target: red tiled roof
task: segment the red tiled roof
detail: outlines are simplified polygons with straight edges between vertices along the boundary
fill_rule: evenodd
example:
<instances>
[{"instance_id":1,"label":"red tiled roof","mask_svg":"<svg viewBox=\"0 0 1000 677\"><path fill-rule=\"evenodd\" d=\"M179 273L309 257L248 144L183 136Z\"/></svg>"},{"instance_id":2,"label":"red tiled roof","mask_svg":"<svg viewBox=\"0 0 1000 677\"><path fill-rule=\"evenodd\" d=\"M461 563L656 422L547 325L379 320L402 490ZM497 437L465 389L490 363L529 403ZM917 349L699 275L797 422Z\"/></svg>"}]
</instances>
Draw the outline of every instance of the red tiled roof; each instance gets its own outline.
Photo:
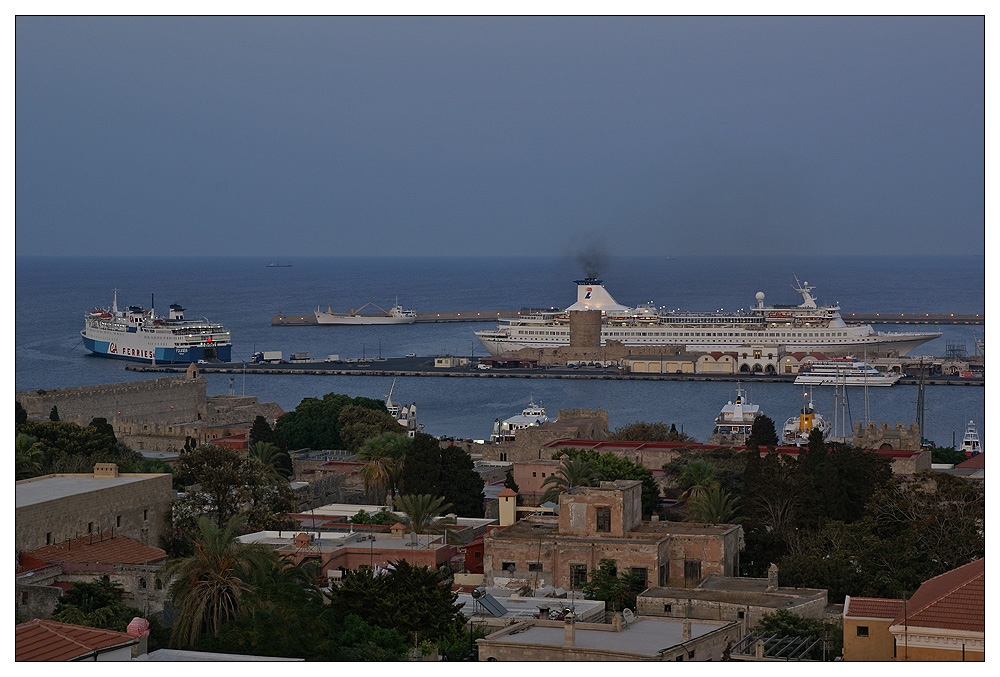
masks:
<instances>
[{"instance_id":1,"label":"red tiled roof","mask_svg":"<svg viewBox=\"0 0 1000 677\"><path fill-rule=\"evenodd\" d=\"M51 562L31 555L27 553L18 553L18 557L16 573L20 574L25 572L32 571L51 566Z\"/></svg>"},{"instance_id":2,"label":"red tiled roof","mask_svg":"<svg viewBox=\"0 0 1000 677\"><path fill-rule=\"evenodd\" d=\"M498 497L508 497L518 495L513 490L506 486L503 490L498 493Z\"/></svg>"},{"instance_id":3,"label":"red tiled roof","mask_svg":"<svg viewBox=\"0 0 1000 677\"><path fill-rule=\"evenodd\" d=\"M902 610L892 622L897 625L905 623L912 626L984 632L985 624L985 559L980 559L925 581L907 602L905 620Z\"/></svg>"},{"instance_id":4,"label":"red tiled roof","mask_svg":"<svg viewBox=\"0 0 1000 677\"><path fill-rule=\"evenodd\" d=\"M94 563L117 564L142 564L166 559L167 555L165 551L159 548L144 545L132 539L118 535L111 537L105 536L103 540L97 535L73 539L54 545L45 546L29 552L27 556L44 560L51 563Z\"/></svg>"},{"instance_id":5,"label":"red tiled roof","mask_svg":"<svg viewBox=\"0 0 1000 677\"><path fill-rule=\"evenodd\" d=\"M15 661L69 661L99 650L131 644L139 640L125 633L39 619L17 625L15 629Z\"/></svg>"},{"instance_id":6,"label":"red tiled roof","mask_svg":"<svg viewBox=\"0 0 1000 677\"><path fill-rule=\"evenodd\" d=\"M892 621L903 609L903 599L868 598L848 596L844 611L845 618L877 618Z\"/></svg>"},{"instance_id":7,"label":"red tiled roof","mask_svg":"<svg viewBox=\"0 0 1000 677\"><path fill-rule=\"evenodd\" d=\"M956 465L955 468L984 469L985 467L985 454L980 453Z\"/></svg>"}]
</instances>

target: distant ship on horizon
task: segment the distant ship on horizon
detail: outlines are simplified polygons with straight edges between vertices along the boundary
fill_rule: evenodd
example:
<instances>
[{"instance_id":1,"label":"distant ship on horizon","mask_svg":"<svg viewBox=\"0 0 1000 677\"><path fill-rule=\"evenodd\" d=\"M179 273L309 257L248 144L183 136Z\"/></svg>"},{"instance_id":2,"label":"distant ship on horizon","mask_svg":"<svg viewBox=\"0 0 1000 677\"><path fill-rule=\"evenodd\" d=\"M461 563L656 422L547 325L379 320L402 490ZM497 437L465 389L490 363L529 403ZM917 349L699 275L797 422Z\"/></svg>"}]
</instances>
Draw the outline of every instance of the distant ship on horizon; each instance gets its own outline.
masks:
<instances>
[{"instance_id":1,"label":"distant ship on horizon","mask_svg":"<svg viewBox=\"0 0 1000 677\"><path fill-rule=\"evenodd\" d=\"M277 262L271 262L267 263L266 267L271 268L275 268L292 267L294 264L281 264Z\"/></svg>"}]
</instances>

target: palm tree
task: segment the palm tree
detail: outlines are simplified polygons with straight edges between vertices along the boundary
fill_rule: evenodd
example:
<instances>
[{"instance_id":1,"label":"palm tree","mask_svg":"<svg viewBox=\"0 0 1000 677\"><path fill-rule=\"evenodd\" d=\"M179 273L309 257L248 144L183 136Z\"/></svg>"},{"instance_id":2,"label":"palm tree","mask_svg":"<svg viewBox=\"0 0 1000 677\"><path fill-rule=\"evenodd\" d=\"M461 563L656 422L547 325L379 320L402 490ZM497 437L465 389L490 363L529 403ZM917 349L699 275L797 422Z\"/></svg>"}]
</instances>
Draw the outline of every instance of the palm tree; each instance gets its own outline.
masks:
<instances>
[{"instance_id":1,"label":"palm tree","mask_svg":"<svg viewBox=\"0 0 1000 677\"><path fill-rule=\"evenodd\" d=\"M42 456L42 452L34 446L38 438L22 433L18 433L15 438L16 480L26 479L35 476L41 472Z\"/></svg>"},{"instance_id":2,"label":"palm tree","mask_svg":"<svg viewBox=\"0 0 1000 677\"><path fill-rule=\"evenodd\" d=\"M716 467L709 462L702 460L691 460L684 468L678 480L678 484L683 490L678 498L678 502L689 502L705 494L711 487L716 486L715 477Z\"/></svg>"},{"instance_id":3,"label":"palm tree","mask_svg":"<svg viewBox=\"0 0 1000 677\"><path fill-rule=\"evenodd\" d=\"M445 498L425 495L400 495L397 500L397 508L406 515L404 521L415 533L425 533L435 520L439 516L451 507L452 503L444 503Z\"/></svg>"},{"instance_id":4,"label":"palm tree","mask_svg":"<svg viewBox=\"0 0 1000 677\"><path fill-rule=\"evenodd\" d=\"M383 499L389 490L394 498L402 477L403 459L410 440L404 435L386 432L376 437L366 440L359 449L357 457L365 463L358 472L364 482L365 490L378 499Z\"/></svg>"},{"instance_id":5,"label":"palm tree","mask_svg":"<svg viewBox=\"0 0 1000 677\"><path fill-rule=\"evenodd\" d=\"M270 480L287 479L292 475L291 470L288 466L290 460L285 452L279 450L277 446L268 442L254 442L248 449L249 457L257 459L263 467L265 474Z\"/></svg>"},{"instance_id":6,"label":"palm tree","mask_svg":"<svg viewBox=\"0 0 1000 677\"><path fill-rule=\"evenodd\" d=\"M236 531L242 524L243 518L238 514L222 527L217 527L205 517L199 517L197 523L198 531L194 544L195 552L190 556L173 562L165 569L164 575L177 577L170 587L177 614L171 635L171 645L194 645L203 632L214 634L239 611L242 598L253 589L249 582L271 566L278 555L274 551L261 544L241 544L236 539Z\"/></svg>"},{"instance_id":7,"label":"palm tree","mask_svg":"<svg viewBox=\"0 0 1000 677\"><path fill-rule=\"evenodd\" d=\"M557 500L559 493L577 486L593 486L593 483L599 479L599 472L594 464L579 454L574 454L563 457L560 468L554 473L545 479L541 486L551 485L542 497L542 502Z\"/></svg>"},{"instance_id":8,"label":"palm tree","mask_svg":"<svg viewBox=\"0 0 1000 677\"><path fill-rule=\"evenodd\" d=\"M717 485L713 484L701 494L688 500L687 505L688 514L687 521L714 524L721 524L730 523L735 518L739 503L739 499L733 497Z\"/></svg>"}]
</instances>

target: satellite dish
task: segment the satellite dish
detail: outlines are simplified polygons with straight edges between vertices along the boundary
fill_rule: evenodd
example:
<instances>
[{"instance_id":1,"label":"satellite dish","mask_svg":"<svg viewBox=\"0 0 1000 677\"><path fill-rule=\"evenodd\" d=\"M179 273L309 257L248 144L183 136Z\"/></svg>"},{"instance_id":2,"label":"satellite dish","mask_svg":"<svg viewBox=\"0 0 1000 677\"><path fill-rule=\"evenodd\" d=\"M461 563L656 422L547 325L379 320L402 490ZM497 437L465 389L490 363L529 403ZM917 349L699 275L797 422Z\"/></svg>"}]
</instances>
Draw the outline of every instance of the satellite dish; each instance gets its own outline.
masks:
<instances>
[{"instance_id":1,"label":"satellite dish","mask_svg":"<svg viewBox=\"0 0 1000 677\"><path fill-rule=\"evenodd\" d=\"M635 621L635 616L631 610L627 608L624 608L622 614L624 619L627 623L631 623Z\"/></svg>"}]
</instances>

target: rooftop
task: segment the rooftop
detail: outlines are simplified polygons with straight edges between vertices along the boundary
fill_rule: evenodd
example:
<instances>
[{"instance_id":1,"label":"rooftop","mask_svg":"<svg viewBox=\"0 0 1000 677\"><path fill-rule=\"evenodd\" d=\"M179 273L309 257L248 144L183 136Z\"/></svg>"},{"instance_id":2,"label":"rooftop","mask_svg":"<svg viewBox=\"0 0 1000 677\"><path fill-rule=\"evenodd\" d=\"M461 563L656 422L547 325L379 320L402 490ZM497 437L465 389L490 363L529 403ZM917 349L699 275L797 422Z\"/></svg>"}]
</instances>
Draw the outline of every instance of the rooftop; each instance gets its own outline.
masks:
<instances>
[{"instance_id":1,"label":"rooftop","mask_svg":"<svg viewBox=\"0 0 1000 677\"><path fill-rule=\"evenodd\" d=\"M985 624L985 559L983 558L925 581L905 604L905 620L902 611L894 620L894 624L906 623L911 626L941 628L979 632L984 632Z\"/></svg>"},{"instance_id":2,"label":"rooftop","mask_svg":"<svg viewBox=\"0 0 1000 677\"><path fill-rule=\"evenodd\" d=\"M47 620L36 619L17 625L15 629L15 661L71 661L100 650L126 646L139 642L137 638L126 633L87 627Z\"/></svg>"},{"instance_id":3,"label":"rooftop","mask_svg":"<svg viewBox=\"0 0 1000 677\"><path fill-rule=\"evenodd\" d=\"M106 533L102 535L95 534L68 540L58 544L45 546L29 552L28 556L55 563L97 563L120 564L143 564L166 559L167 553L162 549L145 545L127 537Z\"/></svg>"},{"instance_id":4,"label":"rooftop","mask_svg":"<svg viewBox=\"0 0 1000 677\"><path fill-rule=\"evenodd\" d=\"M92 474L58 474L38 477L15 482L15 509L39 504L79 494L119 487L169 475L159 474L126 474L115 477L96 477Z\"/></svg>"},{"instance_id":5,"label":"rooftop","mask_svg":"<svg viewBox=\"0 0 1000 677\"><path fill-rule=\"evenodd\" d=\"M869 598L846 596L843 614L845 618L868 619L883 619L887 621L892 621L903 611L903 599Z\"/></svg>"},{"instance_id":6,"label":"rooftop","mask_svg":"<svg viewBox=\"0 0 1000 677\"><path fill-rule=\"evenodd\" d=\"M574 645L576 649L609 651L634 655L654 657L662 651L680 644L683 640L683 621L679 619L639 617L619 632L614 631L611 625L605 625L600 629L593 629L587 624L576 623ZM512 626L489 636L486 641L494 641L506 643L562 647L565 641L564 622L527 622L527 628L518 631L519 625ZM726 626L729 622L691 621L691 640L695 639Z\"/></svg>"},{"instance_id":7,"label":"rooftop","mask_svg":"<svg viewBox=\"0 0 1000 677\"><path fill-rule=\"evenodd\" d=\"M203 662L286 661L303 661L303 658L293 658L232 654L170 649L160 649L135 658L139 661L168 662Z\"/></svg>"}]
</instances>

